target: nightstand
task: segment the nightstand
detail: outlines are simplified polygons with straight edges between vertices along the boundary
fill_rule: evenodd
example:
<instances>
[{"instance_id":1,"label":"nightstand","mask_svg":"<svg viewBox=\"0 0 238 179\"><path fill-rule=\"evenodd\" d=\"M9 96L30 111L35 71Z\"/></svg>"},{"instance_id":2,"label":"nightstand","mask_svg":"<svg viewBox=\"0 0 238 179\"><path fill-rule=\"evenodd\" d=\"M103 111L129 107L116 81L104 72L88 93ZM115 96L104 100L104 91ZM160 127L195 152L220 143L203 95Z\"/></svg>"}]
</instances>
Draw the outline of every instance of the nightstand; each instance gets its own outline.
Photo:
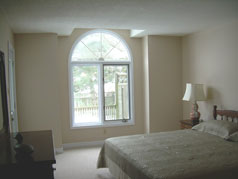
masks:
<instances>
[{"instance_id":1,"label":"nightstand","mask_svg":"<svg viewBox=\"0 0 238 179\"><path fill-rule=\"evenodd\" d=\"M198 122L200 121L196 121L188 119L186 120L181 120L180 123L180 128L183 129L190 129L194 126L200 123Z\"/></svg>"}]
</instances>

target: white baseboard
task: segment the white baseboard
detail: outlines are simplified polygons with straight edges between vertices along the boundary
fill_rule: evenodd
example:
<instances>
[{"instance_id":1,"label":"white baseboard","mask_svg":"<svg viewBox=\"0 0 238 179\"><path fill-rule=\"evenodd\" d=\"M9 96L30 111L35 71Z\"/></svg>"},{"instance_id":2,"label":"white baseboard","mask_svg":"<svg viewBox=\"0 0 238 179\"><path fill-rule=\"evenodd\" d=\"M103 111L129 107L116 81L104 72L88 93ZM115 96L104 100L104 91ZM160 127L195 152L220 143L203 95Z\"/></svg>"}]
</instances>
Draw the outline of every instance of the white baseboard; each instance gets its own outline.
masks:
<instances>
[{"instance_id":1,"label":"white baseboard","mask_svg":"<svg viewBox=\"0 0 238 179\"><path fill-rule=\"evenodd\" d=\"M69 143L63 144L63 149L77 148L88 147L98 147L96 146L100 147L103 146L104 142L104 140L100 141L96 141L86 142L73 143Z\"/></svg>"},{"instance_id":2,"label":"white baseboard","mask_svg":"<svg viewBox=\"0 0 238 179\"><path fill-rule=\"evenodd\" d=\"M55 148L55 152L56 154L60 154L64 152L64 151L63 147L59 147L61 148Z\"/></svg>"}]
</instances>

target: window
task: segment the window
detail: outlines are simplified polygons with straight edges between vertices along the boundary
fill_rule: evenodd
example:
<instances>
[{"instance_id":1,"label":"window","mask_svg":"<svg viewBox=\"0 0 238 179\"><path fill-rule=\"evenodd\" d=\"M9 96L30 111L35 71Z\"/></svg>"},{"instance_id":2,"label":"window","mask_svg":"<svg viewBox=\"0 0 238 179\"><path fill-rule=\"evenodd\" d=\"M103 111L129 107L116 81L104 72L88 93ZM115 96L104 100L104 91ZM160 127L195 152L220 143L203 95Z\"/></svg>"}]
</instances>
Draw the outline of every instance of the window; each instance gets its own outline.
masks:
<instances>
[{"instance_id":1,"label":"window","mask_svg":"<svg viewBox=\"0 0 238 179\"><path fill-rule=\"evenodd\" d=\"M127 124L133 122L132 117L133 111L132 102L133 104L132 93L132 61L130 51L124 40L116 34L110 31L100 30L95 31L91 31L85 34L77 41L72 49L69 63L70 83L70 92L71 114L72 127L91 126Z\"/></svg>"}]
</instances>

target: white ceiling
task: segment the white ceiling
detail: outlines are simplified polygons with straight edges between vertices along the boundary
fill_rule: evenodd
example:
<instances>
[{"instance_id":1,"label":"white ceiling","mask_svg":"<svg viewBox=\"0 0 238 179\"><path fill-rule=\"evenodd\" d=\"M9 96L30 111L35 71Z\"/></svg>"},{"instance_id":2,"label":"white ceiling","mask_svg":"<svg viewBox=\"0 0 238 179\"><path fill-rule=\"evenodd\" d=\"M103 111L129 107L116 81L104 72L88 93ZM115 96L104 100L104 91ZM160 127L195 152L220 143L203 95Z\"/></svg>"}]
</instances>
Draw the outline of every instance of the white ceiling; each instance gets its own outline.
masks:
<instances>
[{"instance_id":1,"label":"white ceiling","mask_svg":"<svg viewBox=\"0 0 238 179\"><path fill-rule=\"evenodd\" d=\"M4 12L11 27L15 33L21 33L52 32L57 33L60 35L69 35L74 28L96 28L131 29L145 30L143 34L148 34L153 35L157 34L164 35L182 35L198 31L222 24L238 20L238 0L0 0L0 7Z\"/></svg>"}]
</instances>

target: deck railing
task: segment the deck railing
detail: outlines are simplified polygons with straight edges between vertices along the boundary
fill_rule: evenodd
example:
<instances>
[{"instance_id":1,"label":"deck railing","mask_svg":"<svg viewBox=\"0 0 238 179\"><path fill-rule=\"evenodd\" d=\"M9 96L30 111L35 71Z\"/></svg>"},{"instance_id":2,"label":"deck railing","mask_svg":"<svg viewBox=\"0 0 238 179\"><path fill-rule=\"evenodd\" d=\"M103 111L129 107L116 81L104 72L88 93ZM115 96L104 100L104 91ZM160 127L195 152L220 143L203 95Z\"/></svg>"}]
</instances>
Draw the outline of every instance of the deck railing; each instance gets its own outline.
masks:
<instances>
[{"instance_id":1,"label":"deck railing","mask_svg":"<svg viewBox=\"0 0 238 179\"><path fill-rule=\"evenodd\" d=\"M124 84L118 84L116 90L118 92L109 92L105 93L105 95L104 100L106 105L104 111L105 120L114 120L128 118L129 116L129 106L128 93L127 84L122 83ZM100 114L99 115L98 98L96 97L90 97L86 96L82 97L83 96L74 98L74 120L76 120L76 122L89 122L98 121Z\"/></svg>"},{"instance_id":2,"label":"deck railing","mask_svg":"<svg viewBox=\"0 0 238 179\"><path fill-rule=\"evenodd\" d=\"M91 119L96 118L98 118L99 114L99 111L98 106L94 106L92 107L76 107L74 108L75 116L76 116L80 119L81 118L82 120L82 117ZM116 120L117 118L116 109L116 105L112 105L108 106L105 106L105 112L106 120Z\"/></svg>"}]
</instances>

